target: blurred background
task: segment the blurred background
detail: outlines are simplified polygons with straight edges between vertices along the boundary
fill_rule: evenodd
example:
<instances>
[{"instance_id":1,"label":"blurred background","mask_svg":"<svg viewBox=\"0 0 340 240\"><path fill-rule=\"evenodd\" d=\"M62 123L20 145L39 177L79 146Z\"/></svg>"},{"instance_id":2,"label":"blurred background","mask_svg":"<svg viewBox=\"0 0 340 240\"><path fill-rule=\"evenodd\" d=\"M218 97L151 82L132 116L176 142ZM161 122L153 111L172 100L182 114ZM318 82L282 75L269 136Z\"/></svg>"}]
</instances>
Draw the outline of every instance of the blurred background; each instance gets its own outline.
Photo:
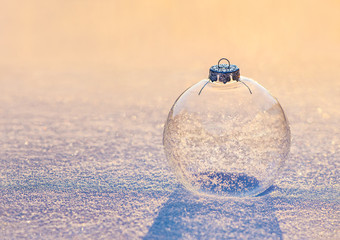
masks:
<instances>
[{"instance_id":1,"label":"blurred background","mask_svg":"<svg viewBox=\"0 0 340 240\"><path fill-rule=\"evenodd\" d=\"M226 57L241 68L241 74L253 78L273 92L279 99L283 91L288 93L291 100L302 95L312 101L316 95L324 94L324 98L318 98L318 102L328 102L331 97L335 100L339 94L340 32L339 2L335 0L317 1L210 1L103 1L74 0L70 1L14 1L1 1L0 30L0 67L2 76L12 76L19 73L36 78L45 74L54 76L58 73L69 74L84 74L90 82L95 81L95 87L85 87L83 93L110 89L116 93L115 88L120 93L129 94L128 88L138 89L138 93L151 91L153 96L169 96L164 85L182 84L171 97L172 100L183 89L203 78L207 77L209 67L215 64L219 58ZM53 85L62 80L44 76L44 81ZM1 77L3 91L7 91L7 83ZM33 86L37 83L32 78L28 83ZM34 86L43 89L42 85Z\"/></svg>"},{"instance_id":2,"label":"blurred background","mask_svg":"<svg viewBox=\"0 0 340 240\"><path fill-rule=\"evenodd\" d=\"M340 45L339 2L335 0L321 1L214 1L124 1L90 1L86 0L58 1L14 1L1 1L1 43L1 67L6 70L47 71L137 71L141 69L150 71L161 70L179 71L197 69L206 69L222 56L230 58L233 63L240 65L244 73L256 77L270 75L277 79L292 77L306 79L322 72L334 76L338 71Z\"/></svg>"},{"instance_id":3,"label":"blurred background","mask_svg":"<svg viewBox=\"0 0 340 240\"><path fill-rule=\"evenodd\" d=\"M339 2L335 0L315 1L212 1L102 1L97 2L85 0L59 1L14 1L1 1L0 28L0 64L2 89L7 92L9 76L24 74L28 86L46 91L35 79L40 78L49 86L60 85L62 80L55 76L59 73L64 75L63 79L68 78L68 74L85 75L88 83L78 83L79 77L70 81L78 88L77 84L83 85L82 94L105 91L129 95L131 89L138 90L138 94L167 97L170 92L171 85L181 84L169 98L174 99L181 90L206 77L210 66L215 64L219 58L226 57L240 67L242 75L250 77L261 83L280 99L282 94L288 93L294 104L301 104L295 99L301 97L313 101L318 95L318 104L339 103L340 27Z\"/></svg>"},{"instance_id":4,"label":"blurred background","mask_svg":"<svg viewBox=\"0 0 340 240\"><path fill-rule=\"evenodd\" d=\"M339 183L340 117L340 2L336 0L273 1L269 0L154 1L115 0L111 1L67 0L50 1L34 0L0 0L0 184L2 191L0 198L4 213L0 218L3 234L7 238L23 237L27 238L81 236L117 236L128 238L145 236L161 208L176 185L176 180L168 168L162 149L162 133L167 114L174 101L186 88L207 77L210 66L215 65L220 58L225 57L240 68L241 75L254 79L278 98L290 122L292 134L291 156L281 177L276 183L279 189L270 196L283 198L272 208L280 210L277 219L280 236L321 239L336 237L336 214L333 203L338 199Z\"/></svg>"}]
</instances>

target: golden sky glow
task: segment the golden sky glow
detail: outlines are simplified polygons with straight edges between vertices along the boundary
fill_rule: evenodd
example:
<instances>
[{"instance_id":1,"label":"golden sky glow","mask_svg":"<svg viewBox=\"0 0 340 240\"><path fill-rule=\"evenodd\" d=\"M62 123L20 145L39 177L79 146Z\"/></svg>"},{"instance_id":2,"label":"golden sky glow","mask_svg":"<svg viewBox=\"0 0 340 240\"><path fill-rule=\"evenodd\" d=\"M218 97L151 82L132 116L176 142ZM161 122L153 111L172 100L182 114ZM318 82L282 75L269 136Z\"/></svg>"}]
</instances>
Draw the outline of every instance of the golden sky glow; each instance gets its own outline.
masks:
<instances>
[{"instance_id":1,"label":"golden sky glow","mask_svg":"<svg viewBox=\"0 0 340 240\"><path fill-rule=\"evenodd\" d=\"M80 69L87 68L127 69L128 62L142 69L150 66L166 68L170 66L187 64L194 67L209 65L218 57L226 55L234 61L262 62L290 66L293 61L312 62L316 62L315 58L331 61L340 59L332 55L340 55L340 16L338 12L340 5L338 1L116 1L2 1L0 20L0 63L2 67L11 68L22 67L32 69Z\"/></svg>"}]
</instances>

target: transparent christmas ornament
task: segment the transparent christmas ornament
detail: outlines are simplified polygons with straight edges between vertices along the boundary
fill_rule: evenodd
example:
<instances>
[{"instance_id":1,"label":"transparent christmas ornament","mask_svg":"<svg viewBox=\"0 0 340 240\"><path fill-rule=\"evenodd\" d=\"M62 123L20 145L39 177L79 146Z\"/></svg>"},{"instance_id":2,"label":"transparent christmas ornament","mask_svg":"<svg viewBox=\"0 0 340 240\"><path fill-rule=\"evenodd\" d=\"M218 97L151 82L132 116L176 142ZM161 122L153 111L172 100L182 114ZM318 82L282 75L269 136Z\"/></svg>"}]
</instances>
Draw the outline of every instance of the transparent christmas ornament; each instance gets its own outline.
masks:
<instances>
[{"instance_id":1,"label":"transparent christmas ornament","mask_svg":"<svg viewBox=\"0 0 340 240\"><path fill-rule=\"evenodd\" d=\"M255 196L261 193L271 186L283 166L290 149L290 131L287 119L281 106L276 98L254 80L241 76L237 66L228 64L220 64L221 59L218 64L210 68L209 79L205 79L192 86L179 96L170 110L164 129L163 141L166 157L181 183L188 189L197 193L219 196Z\"/></svg>"}]
</instances>

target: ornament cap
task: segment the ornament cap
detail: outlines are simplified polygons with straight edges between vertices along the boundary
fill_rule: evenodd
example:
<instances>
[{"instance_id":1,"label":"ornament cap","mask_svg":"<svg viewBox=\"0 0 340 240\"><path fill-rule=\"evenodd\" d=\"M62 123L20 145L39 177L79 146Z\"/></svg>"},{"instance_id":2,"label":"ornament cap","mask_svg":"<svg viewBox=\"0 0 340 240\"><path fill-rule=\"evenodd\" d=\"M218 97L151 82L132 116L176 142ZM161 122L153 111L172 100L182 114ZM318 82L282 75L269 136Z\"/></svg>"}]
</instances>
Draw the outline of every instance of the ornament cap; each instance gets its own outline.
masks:
<instances>
[{"instance_id":1,"label":"ornament cap","mask_svg":"<svg viewBox=\"0 0 340 240\"><path fill-rule=\"evenodd\" d=\"M238 81L240 77L240 73L239 68L235 65L231 65L229 60L225 58L221 58L218 62L218 64L211 67L209 73L209 78L212 82L217 81L221 82L226 83L233 80ZM219 63L223 60L225 60L229 63L227 64L221 64Z\"/></svg>"}]
</instances>

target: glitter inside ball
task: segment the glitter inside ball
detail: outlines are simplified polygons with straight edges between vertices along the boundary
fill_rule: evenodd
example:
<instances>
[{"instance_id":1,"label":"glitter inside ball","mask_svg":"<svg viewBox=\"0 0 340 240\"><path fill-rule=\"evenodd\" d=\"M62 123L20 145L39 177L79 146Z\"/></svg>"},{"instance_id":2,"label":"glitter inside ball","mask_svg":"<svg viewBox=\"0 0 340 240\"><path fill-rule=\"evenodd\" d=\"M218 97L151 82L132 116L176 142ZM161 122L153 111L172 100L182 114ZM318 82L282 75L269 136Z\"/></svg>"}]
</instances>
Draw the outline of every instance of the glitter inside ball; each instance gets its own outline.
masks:
<instances>
[{"instance_id":1,"label":"glitter inside ball","mask_svg":"<svg viewBox=\"0 0 340 240\"><path fill-rule=\"evenodd\" d=\"M220 81L202 80L184 92L176 101L170 111L164 130L163 140L166 156L180 181L184 186L193 192L217 196L254 196L261 193L271 186L279 173L289 152L290 146L290 131L287 119L278 101L264 88L253 80L241 76L238 81L231 80L225 83ZM252 94L246 89L245 84L251 89ZM200 95L198 94L203 86L204 88Z\"/></svg>"}]
</instances>

